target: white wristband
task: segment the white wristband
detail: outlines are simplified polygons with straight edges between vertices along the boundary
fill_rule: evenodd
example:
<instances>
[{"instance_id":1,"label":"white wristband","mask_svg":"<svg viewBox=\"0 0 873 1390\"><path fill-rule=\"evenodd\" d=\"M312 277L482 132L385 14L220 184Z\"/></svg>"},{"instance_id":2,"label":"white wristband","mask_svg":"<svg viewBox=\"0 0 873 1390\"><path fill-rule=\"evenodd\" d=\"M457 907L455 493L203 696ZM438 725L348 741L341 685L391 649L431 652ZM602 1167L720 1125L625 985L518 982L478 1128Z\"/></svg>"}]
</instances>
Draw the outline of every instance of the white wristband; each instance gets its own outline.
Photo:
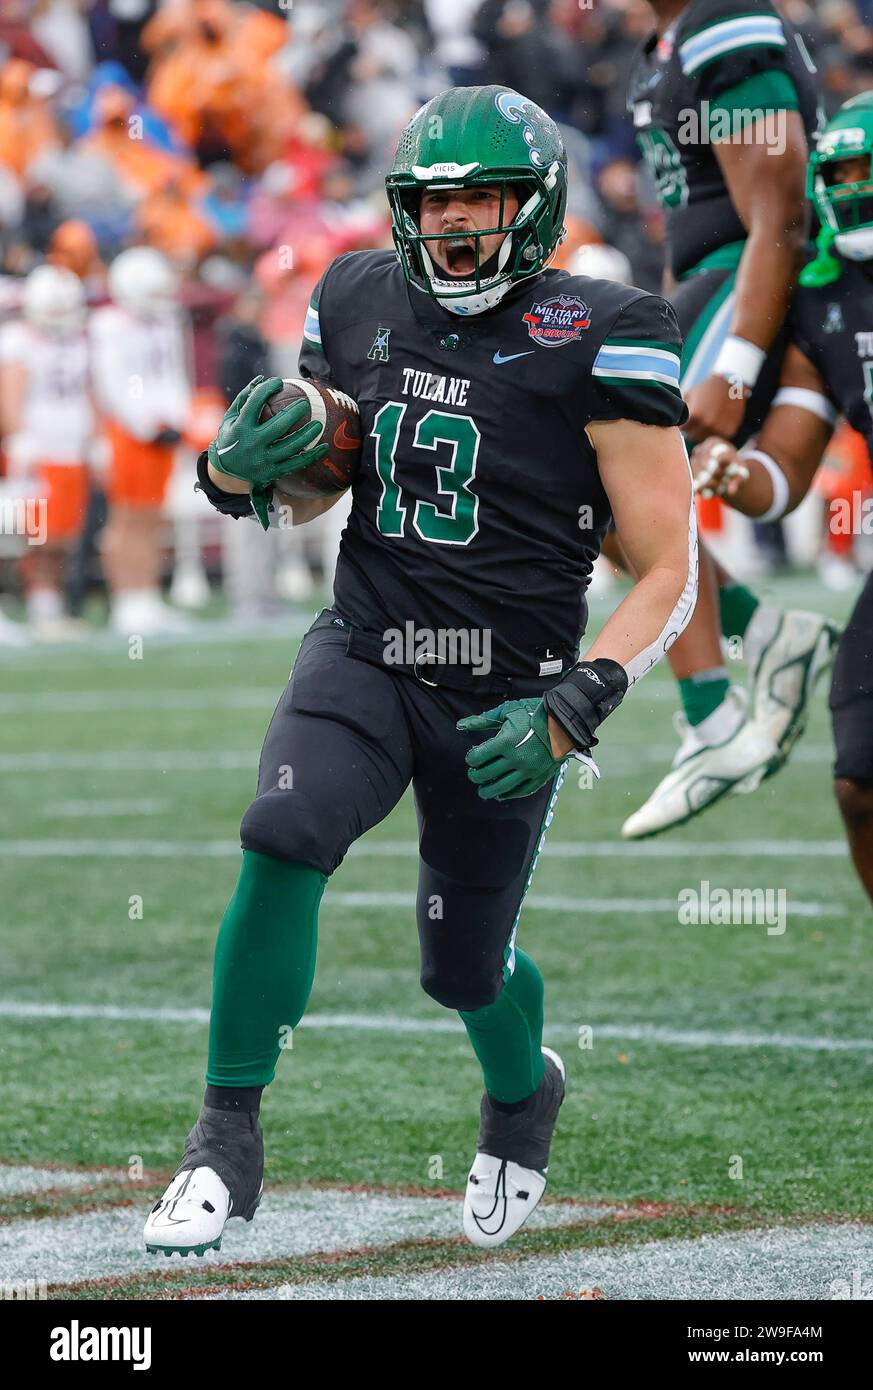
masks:
<instances>
[{"instance_id":1,"label":"white wristband","mask_svg":"<svg viewBox=\"0 0 873 1390\"><path fill-rule=\"evenodd\" d=\"M722 376L728 379L740 379L746 387L752 388L756 383L766 357L764 350L741 338L729 334L721 346L713 368L713 374Z\"/></svg>"},{"instance_id":2,"label":"white wristband","mask_svg":"<svg viewBox=\"0 0 873 1390\"><path fill-rule=\"evenodd\" d=\"M831 426L836 424L838 413L833 404L823 395L807 388L785 387L779 389L773 400L771 408L779 406L794 406L814 414Z\"/></svg>"},{"instance_id":3,"label":"white wristband","mask_svg":"<svg viewBox=\"0 0 873 1390\"><path fill-rule=\"evenodd\" d=\"M766 470L771 480L773 495L771 505L767 511L751 519L757 522L770 522L780 519L784 514L790 498L790 490L788 480L780 467L772 457L758 449L743 449L738 457L746 459L756 459Z\"/></svg>"}]
</instances>

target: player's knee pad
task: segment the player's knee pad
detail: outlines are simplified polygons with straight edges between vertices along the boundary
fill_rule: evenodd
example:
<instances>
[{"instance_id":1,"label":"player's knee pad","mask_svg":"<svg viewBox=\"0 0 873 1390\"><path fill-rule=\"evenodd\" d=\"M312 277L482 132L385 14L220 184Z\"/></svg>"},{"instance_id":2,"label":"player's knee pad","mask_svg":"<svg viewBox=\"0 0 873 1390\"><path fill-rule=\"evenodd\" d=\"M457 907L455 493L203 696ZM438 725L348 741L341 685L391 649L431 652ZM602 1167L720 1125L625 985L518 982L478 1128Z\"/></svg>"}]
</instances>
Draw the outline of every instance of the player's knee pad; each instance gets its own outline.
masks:
<instances>
[{"instance_id":1,"label":"player's knee pad","mask_svg":"<svg viewBox=\"0 0 873 1390\"><path fill-rule=\"evenodd\" d=\"M242 819L240 833L242 847L281 859L312 866L329 876L342 857L342 849L337 842L339 828L336 815L313 798L297 790L274 788L257 796L246 811Z\"/></svg>"},{"instance_id":2,"label":"player's knee pad","mask_svg":"<svg viewBox=\"0 0 873 1390\"><path fill-rule=\"evenodd\" d=\"M873 824L873 784L857 782L846 777L838 777L834 784L836 797L845 823L849 830L856 834L869 829Z\"/></svg>"},{"instance_id":3,"label":"player's knee pad","mask_svg":"<svg viewBox=\"0 0 873 1390\"><path fill-rule=\"evenodd\" d=\"M424 992L445 1008L464 1013L472 1013L495 1002L503 987L502 970L459 975L439 965L432 965L422 971L420 981Z\"/></svg>"}]
</instances>

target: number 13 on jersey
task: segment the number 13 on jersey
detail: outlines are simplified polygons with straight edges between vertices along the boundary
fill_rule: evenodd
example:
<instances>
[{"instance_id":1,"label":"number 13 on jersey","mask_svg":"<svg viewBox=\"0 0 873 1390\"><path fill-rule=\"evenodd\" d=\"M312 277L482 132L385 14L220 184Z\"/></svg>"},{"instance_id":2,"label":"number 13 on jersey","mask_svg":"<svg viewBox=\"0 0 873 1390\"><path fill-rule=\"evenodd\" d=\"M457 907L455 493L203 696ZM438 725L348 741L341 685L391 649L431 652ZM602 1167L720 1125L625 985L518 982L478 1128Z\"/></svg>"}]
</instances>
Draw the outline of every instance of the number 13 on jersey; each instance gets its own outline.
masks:
<instances>
[{"instance_id":1,"label":"number 13 on jersey","mask_svg":"<svg viewBox=\"0 0 873 1390\"><path fill-rule=\"evenodd\" d=\"M475 477L481 434L471 416L431 410L417 424L411 448L434 452L438 492L449 501L446 511L429 502L416 501L412 518L413 529L423 539L437 544L467 545L477 533L479 498L470 487ZM377 511L377 528L385 537L405 535L407 507L403 501L403 489L395 477L396 455L407 405L390 401L378 411L371 434L376 440L376 467L382 486L382 494Z\"/></svg>"}]
</instances>

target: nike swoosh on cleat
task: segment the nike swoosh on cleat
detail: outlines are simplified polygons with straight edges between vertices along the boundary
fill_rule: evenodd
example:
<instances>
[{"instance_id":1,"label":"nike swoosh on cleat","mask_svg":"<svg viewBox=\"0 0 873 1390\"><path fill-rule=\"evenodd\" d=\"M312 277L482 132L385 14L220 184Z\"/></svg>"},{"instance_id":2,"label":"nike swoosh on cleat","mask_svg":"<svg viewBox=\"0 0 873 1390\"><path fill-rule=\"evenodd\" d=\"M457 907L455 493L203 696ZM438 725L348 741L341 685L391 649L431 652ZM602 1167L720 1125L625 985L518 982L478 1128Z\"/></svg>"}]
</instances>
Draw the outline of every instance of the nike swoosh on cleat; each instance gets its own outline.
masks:
<instances>
[{"instance_id":1,"label":"nike swoosh on cleat","mask_svg":"<svg viewBox=\"0 0 873 1390\"><path fill-rule=\"evenodd\" d=\"M218 456L222 456L236 447L239 442L239 438L230 445L223 448L216 448L216 452Z\"/></svg>"},{"instance_id":2,"label":"nike swoosh on cleat","mask_svg":"<svg viewBox=\"0 0 873 1390\"><path fill-rule=\"evenodd\" d=\"M471 1213L477 1226L483 1233L489 1235L497 1235L502 1229L506 1221L508 1209L508 1199L506 1189L506 1160L503 1160L495 1186L494 1203L490 1211L481 1218L472 1208ZM497 1225L486 1226L486 1222L493 1221L502 1202L502 1208Z\"/></svg>"},{"instance_id":3,"label":"nike swoosh on cleat","mask_svg":"<svg viewBox=\"0 0 873 1390\"><path fill-rule=\"evenodd\" d=\"M533 354L534 350L529 350L524 352L503 356L498 349L493 356L493 363L497 365L501 365L525 356Z\"/></svg>"}]
</instances>

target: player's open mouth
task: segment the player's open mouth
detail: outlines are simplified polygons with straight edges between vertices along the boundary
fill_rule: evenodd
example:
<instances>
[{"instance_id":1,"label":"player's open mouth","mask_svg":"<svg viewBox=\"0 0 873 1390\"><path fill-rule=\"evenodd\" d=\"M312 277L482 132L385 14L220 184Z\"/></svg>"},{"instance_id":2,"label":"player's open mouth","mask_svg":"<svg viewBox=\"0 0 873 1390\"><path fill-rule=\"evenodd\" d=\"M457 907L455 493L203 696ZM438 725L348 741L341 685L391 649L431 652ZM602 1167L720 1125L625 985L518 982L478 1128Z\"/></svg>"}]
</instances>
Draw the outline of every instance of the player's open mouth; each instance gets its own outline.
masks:
<instances>
[{"instance_id":1,"label":"player's open mouth","mask_svg":"<svg viewBox=\"0 0 873 1390\"><path fill-rule=\"evenodd\" d=\"M442 242L448 270L453 274L465 276L472 276L475 270L475 252L473 238L454 238Z\"/></svg>"}]
</instances>

